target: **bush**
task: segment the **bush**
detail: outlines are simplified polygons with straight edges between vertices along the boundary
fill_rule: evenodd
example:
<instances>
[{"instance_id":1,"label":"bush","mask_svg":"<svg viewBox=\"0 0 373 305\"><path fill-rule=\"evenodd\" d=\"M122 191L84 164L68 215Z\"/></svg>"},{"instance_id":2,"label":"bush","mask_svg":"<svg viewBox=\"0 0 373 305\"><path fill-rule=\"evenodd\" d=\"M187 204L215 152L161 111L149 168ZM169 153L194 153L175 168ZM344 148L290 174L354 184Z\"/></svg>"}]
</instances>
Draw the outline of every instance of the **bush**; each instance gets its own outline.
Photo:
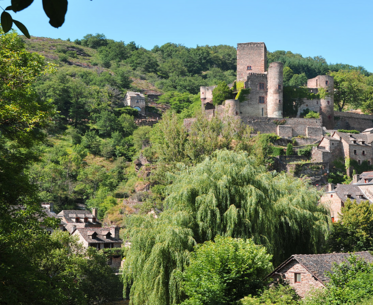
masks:
<instances>
[{"instance_id":1,"label":"bush","mask_svg":"<svg viewBox=\"0 0 373 305\"><path fill-rule=\"evenodd\" d=\"M280 147L278 147L272 146L272 155L275 156L279 156L284 155L284 149Z\"/></svg>"},{"instance_id":2,"label":"bush","mask_svg":"<svg viewBox=\"0 0 373 305\"><path fill-rule=\"evenodd\" d=\"M311 155L312 150L313 146L311 145L307 145L306 147L298 150L298 154L299 156L303 156L310 157Z\"/></svg>"},{"instance_id":3,"label":"bush","mask_svg":"<svg viewBox=\"0 0 373 305\"><path fill-rule=\"evenodd\" d=\"M293 155L294 151L293 153L293 145L290 143L288 143L286 151L286 156L288 156Z\"/></svg>"},{"instance_id":4,"label":"bush","mask_svg":"<svg viewBox=\"0 0 373 305\"><path fill-rule=\"evenodd\" d=\"M297 294L293 288L287 285L278 284L264 290L263 291L260 296L255 297L249 296L246 297L240 301L240 305L258 305L262 304L269 305L275 304L280 305L297 305L301 303L297 302L301 299Z\"/></svg>"},{"instance_id":5,"label":"bush","mask_svg":"<svg viewBox=\"0 0 373 305\"><path fill-rule=\"evenodd\" d=\"M316 112L312 111L309 112L309 113L304 116L304 118L316 118L316 119L320 118L320 114Z\"/></svg>"},{"instance_id":6,"label":"bush","mask_svg":"<svg viewBox=\"0 0 373 305\"><path fill-rule=\"evenodd\" d=\"M271 257L266 251L263 246L255 245L251 239L248 240L217 236L214 241L209 241L197 247L195 253L192 253L190 264L186 269L184 273L184 291L191 298L187 300L182 304L232 304L248 294L256 294L257 290L263 286L262 277L265 276L272 266L270 261Z\"/></svg>"},{"instance_id":7,"label":"bush","mask_svg":"<svg viewBox=\"0 0 373 305\"><path fill-rule=\"evenodd\" d=\"M359 134L360 134L360 132L356 130L350 130L338 129L338 132L346 133Z\"/></svg>"},{"instance_id":8,"label":"bush","mask_svg":"<svg viewBox=\"0 0 373 305\"><path fill-rule=\"evenodd\" d=\"M68 56L64 54L59 54L59 56L58 56L60 61L66 63L69 61L68 58Z\"/></svg>"}]
</instances>

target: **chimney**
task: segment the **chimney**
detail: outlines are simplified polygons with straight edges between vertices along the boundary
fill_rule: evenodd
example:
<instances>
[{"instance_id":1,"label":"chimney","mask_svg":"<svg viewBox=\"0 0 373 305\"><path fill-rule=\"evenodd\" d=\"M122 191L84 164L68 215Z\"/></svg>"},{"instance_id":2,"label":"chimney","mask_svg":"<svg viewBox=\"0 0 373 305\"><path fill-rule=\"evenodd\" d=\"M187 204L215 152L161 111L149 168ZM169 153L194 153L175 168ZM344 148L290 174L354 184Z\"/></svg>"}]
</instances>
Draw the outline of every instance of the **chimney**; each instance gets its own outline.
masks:
<instances>
[{"instance_id":1,"label":"chimney","mask_svg":"<svg viewBox=\"0 0 373 305\"><path fill-rule=\"evenodd\" d=\"M44 209L50 212L53 212L53 203L51 202L49 203L45 202L41 204Z\"/></svg>"},{"instance_id":2,"label":"chimney","mask_svg":"<svg viewBox=\"0 0 373 305\"><path fill-rule=\"evenodd\" d=\"M328 192L330 192L334 190L334 184L332 183L328 183Z\"/></svg>"},{"instance_id":3,"label":"chimney","mask_svg":"<svg viewBox=\"0 0 373 305\"><path fill-rule=\"evenodd\" d=\"M92 212L93 216L97 219L98 212L98 208L92 208Z\"/></svg>"},{"instance_id":4,"label":"chimney","mask_svg":"<svg viewBox=\"0 0 373 305\"><path fill-rule=\"evenodd\" d=\"M358 183L359 178L359 174L354 174L356 175L353 175L352 183L354 184Z\"/></svg>"},{"instance_id":5,"label":"chimney","mask_svg":"<svg viewBox=\"0 0 373 305\"><path fill-rule=\"evenodd\" d=\"M118 239L119 239L119 232L120 228L119 227L115 225L116 226L110 226L110 232L112 235L114 237Z\"/></svg>"}]
</instances>

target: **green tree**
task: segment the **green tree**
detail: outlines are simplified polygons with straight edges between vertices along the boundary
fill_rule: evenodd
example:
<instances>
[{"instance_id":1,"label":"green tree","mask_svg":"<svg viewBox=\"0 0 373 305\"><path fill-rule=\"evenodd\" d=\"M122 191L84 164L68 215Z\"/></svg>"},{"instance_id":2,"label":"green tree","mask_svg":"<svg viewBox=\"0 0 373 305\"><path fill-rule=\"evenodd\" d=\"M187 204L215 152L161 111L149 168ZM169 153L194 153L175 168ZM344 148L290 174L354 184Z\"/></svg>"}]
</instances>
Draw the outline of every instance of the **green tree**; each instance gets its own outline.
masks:
<instances>
[{"instance_id":1,"label":"green tree","mask_svg":"<svg viewBox=\"0 0 373 305\"><path fill-rule=\"evenodd\" d=\"M189 299L182 304L231 304L239 300L247 294L255 294L263 285L262 279L272 269L271 256L267 254L265 248L254 244L253 240L234 239L230 237L226 237L216 236L214 241L208 241L198 246L195 252L191 254L190 264L184 272L184 281L183 288Z\"/></svg>"},{"instance_id":2,"label":"green tree","mask_svg":"<svg viewBox=\"0 0 373 305\"><path fill-rule=\"evenodd\" d=\"M293 288L286 284L273 284L268 288L264 289L259 296L248 296L241 300L240 305L258 305L262 304L269 305L297 305L301 304L300 302L300 298Z\"/></svg>"},{"instance_id":3,"label":"green tree","mask_svg":"<svg viewBox=\"0 0 373 305\"><path fill-rule=\"evenodd\" d=\"M293 147L294 146L290 143L288 143L286 151L286 156L289 156L294 154Z\"/></svg>"},{"instance_id":4,"label":"green tree","mask_svg":"<svg viewBox=\"0 0 373 305\"><path fill-rule=\"evenodd\" d=\"M341 70L337 72L331 72L330 76L334 77L334 90L335 88L334 97L334 102L337 106L339 111L341 111L348 105L352 107L359 108L362 104L362 100L364 95L365 89L364 76L360 72L356 71L349 71Z\"/></svg>"},{"instance_id":5,"label":"green tree","mask_svg":"<svg viewBox=\"0 0 373 305\"><path fill-rule=\"evenodd\" d=\"M144 147L146 147L150 145L150 135L152 128L149 126L142 126L140 127L134 131L133 136L135 148L138 150L140 150Z\"/></svg>"},{"instance_id":6,"label":"green tree","mask_svg":"<svg viewBox=\"0 0 373 305\"><path fill-rule=\"evenodd\" d=\"M327 208L318 204L319 195L316 189L309 186L302 180L268 171L264 166L255 166L256 160L243 152L218 151L194 167L180 167L178 173L170 178L173 182L167 190L168 195L165 200L163 213L156 220L152 217L134 217L128 224L128 237L131 241L131 248L127 254L123 272L126 285L131 285L130 297L133 304L177 304L183 297L180 287L181 283L178 275L188 265L193 245L214 239L218 235L243 239L252 238L255 243L264 245L270 253L274 255L274 263L278 264L293 253L314 253L320 251L328 234L329 212Z\"/></svg>"},{"instance_id":7,"label":"green tree","mask_svg":"<svg viewBox=\"0 0 373 305\"><path fill-rule=\"evenodd\" d=\"M230 99L231 99L233 95L231 90L225 82L221 82L221 83L217 85L217 86L213 91L213 103L215 106L218 105L222 104L225 100Z\"/></svg>"},{"instance_id":8,"label":"green tree","mask_svg":"<svg viewBox=\"0 0 373 305\"><path fill-rule=\"evenodd\" d=\"M347 200L342 210L341 221L333 223L332 230L329 240L330 251L343 252L373 250L373 208L368 201L362 202L358 204L354 201Z\"/></svg>"}]
</instances>

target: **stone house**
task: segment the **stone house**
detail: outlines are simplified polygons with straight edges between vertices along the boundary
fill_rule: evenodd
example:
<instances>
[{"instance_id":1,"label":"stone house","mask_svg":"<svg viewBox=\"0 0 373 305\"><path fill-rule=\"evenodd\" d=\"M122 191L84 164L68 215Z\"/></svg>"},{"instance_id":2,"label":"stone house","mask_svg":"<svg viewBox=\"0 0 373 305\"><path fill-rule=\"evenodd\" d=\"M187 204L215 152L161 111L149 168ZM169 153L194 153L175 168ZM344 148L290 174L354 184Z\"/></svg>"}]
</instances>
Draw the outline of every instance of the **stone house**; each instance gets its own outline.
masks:
<instances>
[{"instance_id":1,"label":"stone house","mask_svg":"<svg viewBox=\"0 0 373 305\"><path fill-rule=\"evenodd\" d=\"M373 139L373 134L369 133L365 131L359 134L345 133L335 131L330 137L328 136L323 137L319 144L312 152L312 161L317 162L331 162L339 158L349 158L355 160L360 164L364 161L367 161L369 165L373 163L373 149L372 145Z\"/></svg>"},{"instance_id":2,"label":"stone house","mask_svg":"<svg viewBox=\"0 0 373 305\"><path fill-rule=\"evenodd\" d=\"M62 210L57 216L61 221L61 223L67 231L71 234L78 228L93 227L101 227L102 225L97 218L97 209L93 208L92 212L85 210Z\"/></svg>"},{"instance_id":3,"label":"stone house","mask_svg":"<svg viewBox=\"0 0 373 305\"><path fill-rule=\"evenodd\" d=\"M111 227L91 227L77 228L72 234L72 236L77 236L79 240L86 248L90 247L94 247L98 250L105 249L111 249L115 248L119 251L112 251L111 255L109 255L108 263L113 269L118 270L121 265L121 254L120 249L123 241L119 237L119 227L113 226Z\"/></svg>"},{"instance_id":4,"label":"stone house","mask_svg":"<svg viewBox=\"0 0 373 305\"><path fill-rule=\"evenodd\" d=\"M145 98L144 94L137 92L128 91L125 96L124 103L125 106L128 106L133 108L139 111L140 114L145 115L145 109L146 105Z\"/></svg>"},{"instance_id":5,"label":"stone house","mask_svg":"<svg viewBox=\"0 0 373 305\"><path fill-rule=\"evenodd\" d=\"M351 255L348 253L332 253L328 254L317 254L307 255L305 254L293 255L281 264L272 272L266 277L275 280L281 279L287 281L300 297L304 298L308 293L314 289L324 288L329 281L328 272L332 273L332 270L334 263L339 264L347 261L347 258ZM373 262L373 256L367 251L362 252L355 252L354 254L359 258L371 263Z\"/></svg>"},{"instance_id":6,"label":"stone house","mask_svg":"<svg viewBox=\"0 0 373 305\"><path fill-rule=\"evenodd\" d=\"M341 218L341 210L347 200L355 201L358 203L369 200L369 202L373 203L373 172L365 172L359 175L354 175L353 180L350 184L338 184L334 187L333 183L328 185L328 190L321 196L320 203L327 205L330 209L330 213L332 222L339 221Z\"/></svg>"}]
</instances>

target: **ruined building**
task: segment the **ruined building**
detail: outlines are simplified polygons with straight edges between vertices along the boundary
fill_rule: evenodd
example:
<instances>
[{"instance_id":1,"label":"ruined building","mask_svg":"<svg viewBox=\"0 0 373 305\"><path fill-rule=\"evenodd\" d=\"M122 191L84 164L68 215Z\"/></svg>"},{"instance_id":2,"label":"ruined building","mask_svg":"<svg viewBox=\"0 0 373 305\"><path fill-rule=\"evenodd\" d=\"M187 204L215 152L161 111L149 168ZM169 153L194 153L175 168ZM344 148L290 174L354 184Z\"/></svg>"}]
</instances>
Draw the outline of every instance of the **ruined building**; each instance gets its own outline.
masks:
<instances>
[{"instance_id":1,"label":"ruined building","mask_svg":"<svg viewBox=\"0 0 373 305\"><path fill-rule=\"evenodd\" d=\"M243 88L250 88L250 93L245 96L245 100L241 103L236 100L228 100L222 105L215 107L212 103L212 92L215 86L207 87L203 85L200 89L201 98L204 109L210 111L209 115L220 112L229 107L229 113L243 117L264 117L280 119L283 118L283 64L280 62L273 62L267 65L267 50L265 44L261 43L239 43L237 46L237 84L243 85ZM332 94L324 99L305 100L299 111L298 116L302 110L307 108L313 111L320 113L324 126L329 129L333 128L334 116L333 108L334 104ZM307 86L312 93L317 93L319 88L323 88L328 92L333 92L334 88L333 76L322 75L308 80Z\"/></svg>"}]
</instances>

